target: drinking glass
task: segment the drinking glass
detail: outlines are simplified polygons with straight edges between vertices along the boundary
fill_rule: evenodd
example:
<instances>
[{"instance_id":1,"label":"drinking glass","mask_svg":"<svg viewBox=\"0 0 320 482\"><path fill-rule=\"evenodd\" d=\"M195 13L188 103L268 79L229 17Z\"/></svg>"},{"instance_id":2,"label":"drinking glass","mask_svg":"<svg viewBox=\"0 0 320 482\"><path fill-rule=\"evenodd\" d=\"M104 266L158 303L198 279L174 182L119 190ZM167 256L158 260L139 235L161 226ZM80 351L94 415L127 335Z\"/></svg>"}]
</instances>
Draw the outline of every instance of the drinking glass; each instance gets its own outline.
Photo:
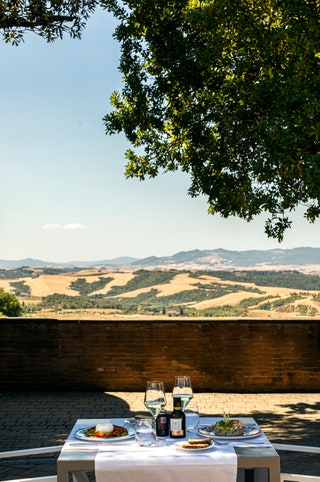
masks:
<instances>
[{"instance_id":1,"label":"drinking glass","mask_svg":"<svg viewBox=\"0 0 320 482\"><path fill-rule=\"evenodd\" d=\"M196 403L192 402L190 403L189 403L185 410L187 432L191 432L196 428L200 421L200 417L198 405Z\"/></svg>"},{"instance_id":2,"label":"drinking glass","mask_svg":"<svg viewBox=\"0 0 320 482\"><path fill-rule=\"evenodd\" d=\"M135 427L135 438L137 443L142 446L150 446L155 445L157 441L156 432L154 427L154 423L153 418L142 418L137 421Z\"/></svg>"},{"instance_id":3,"label":"drinking glass","mask_svg":"<svg viewBox=\"0 0 320 482\"><path fill-rule=\"evenodd\" d=\"M148 381L146 387L144 399L144 405L152 415L155 421L157 416L161 410L166 404L166 399L163 382L157 381Z\"/></svg>"},{"instance_id":4,"label":"drinking glass","mask_svg":"<svg viewBox=\"0 0 320 482\"><path fill-rule=\"evenodd\" d=\"M185 410L186 406L188 405L190 401L193 397L193 392L191 382L191 380L189 376L176 376L174 380L173 397L174 398L180 397L181 399L181 406L182 410Z\"/></svg>"}]
</instances>

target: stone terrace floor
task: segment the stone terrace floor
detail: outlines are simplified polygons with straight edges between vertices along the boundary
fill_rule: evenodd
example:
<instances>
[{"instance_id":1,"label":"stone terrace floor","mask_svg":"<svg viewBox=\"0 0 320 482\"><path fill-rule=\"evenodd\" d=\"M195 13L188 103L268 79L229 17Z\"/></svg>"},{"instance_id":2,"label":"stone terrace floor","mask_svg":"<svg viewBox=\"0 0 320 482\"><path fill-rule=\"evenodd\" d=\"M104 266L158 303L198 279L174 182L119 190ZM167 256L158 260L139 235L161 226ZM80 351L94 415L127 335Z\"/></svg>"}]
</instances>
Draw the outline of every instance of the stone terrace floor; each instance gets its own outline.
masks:
<instances>
[{"instance_id":1,"label":"stone terrace floor","mask_svg":"<svg viewBox=\"0 0 320 482\"><path fill-rule=\"evenodd\" d=\"M5 451L59 445L63 443L78 418L98 418L129 417L138 412L145 412L143 404L143 393L135 392L69 391L2 391L0 395L0 452ZM224 411L230 412L230 416L253 416L272 442L300 445L320 446L320 393L250 394L201 393L196 393L194 399L198 404L202 415L222 415ZM0 459L0 480L6 480L56 474L55 455L47 454L33 457L35 464L31 464L29 458L13 459ZM284 452L280 451L282 472L311 475L320 475L320 455ZM171 410L171 397L168 396L168 409Z\"/></svg>"}]
</instances>

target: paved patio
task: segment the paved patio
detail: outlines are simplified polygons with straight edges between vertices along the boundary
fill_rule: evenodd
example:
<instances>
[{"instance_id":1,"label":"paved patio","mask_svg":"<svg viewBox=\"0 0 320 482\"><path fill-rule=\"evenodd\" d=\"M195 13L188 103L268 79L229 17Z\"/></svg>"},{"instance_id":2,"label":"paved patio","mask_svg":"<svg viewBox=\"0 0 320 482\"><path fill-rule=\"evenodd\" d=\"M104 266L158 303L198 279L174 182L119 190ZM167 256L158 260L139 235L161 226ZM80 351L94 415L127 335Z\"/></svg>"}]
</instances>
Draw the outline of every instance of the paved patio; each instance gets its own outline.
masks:
<instances>
[{"instance_id":1,"label":"paved patio","mask_svg":"<svg viewBox=\"0 0 320 482\"><path fill-rule=\"evenodd\" d=\"M138 412L144 412L143 393L135 392L118 392L86 391L58 392L38 391L8 392L0 392L0 451L16 450L28 448L44 447L63 444L74 424L78 418L97 418L128 417ZM229 411L232 416L251 416L255 418L272 442L302 445L320 446L319 424L320 412L320 393L272 394L241 394L197 393L195 398L202 414L222 415L223 411ZM0 481L16 478L38 477L57 473L54 454L33 457L33 465L26 456L19 459L0 459ZM281 452L281 472L301 473L311 475L320 475L320 456L300 453ZM171 410L171 397L168 395L168 409Z\"/></svg>"}]
</instances>

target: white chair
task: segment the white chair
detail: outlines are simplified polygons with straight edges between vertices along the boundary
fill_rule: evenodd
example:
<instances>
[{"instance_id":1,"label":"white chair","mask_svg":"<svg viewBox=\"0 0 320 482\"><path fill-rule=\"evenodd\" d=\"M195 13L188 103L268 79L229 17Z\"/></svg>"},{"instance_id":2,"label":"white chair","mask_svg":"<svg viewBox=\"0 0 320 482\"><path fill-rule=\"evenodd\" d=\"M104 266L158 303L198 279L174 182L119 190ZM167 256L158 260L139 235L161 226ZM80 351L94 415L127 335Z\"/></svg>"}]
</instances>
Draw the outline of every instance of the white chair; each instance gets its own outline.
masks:
<instances>
[{"instance_id":1,"label":"white chair","mask_svg":"<svg viewBox=\"0 0 320 482\"><path fill-rule=\"evenodd\" d=\"M298 445L284 444L272 443L275 450L279 451L284 450L282 451L300 452L309 453L320 454L320 447L304 446ZM320 476L314 476L302 474L280 473L280 478L281 482L320 482Z\"/></svg>"},{"instance_id":2,"label":"white chair","mask_svg":"<svg viewBox=\"0 0 320 482\"><path fill-rule=\"evenodd\" d=\"M49 453L58 453L62 450L62 445L58 445L60 446L55 446L38 448L21 450L2 452L0 452L0 459L8 459L27 456L31 456ZM47 476L31 478L21 478L13 480L6 482L57 482L57 475Z\"/></svg>"}]
</instances>

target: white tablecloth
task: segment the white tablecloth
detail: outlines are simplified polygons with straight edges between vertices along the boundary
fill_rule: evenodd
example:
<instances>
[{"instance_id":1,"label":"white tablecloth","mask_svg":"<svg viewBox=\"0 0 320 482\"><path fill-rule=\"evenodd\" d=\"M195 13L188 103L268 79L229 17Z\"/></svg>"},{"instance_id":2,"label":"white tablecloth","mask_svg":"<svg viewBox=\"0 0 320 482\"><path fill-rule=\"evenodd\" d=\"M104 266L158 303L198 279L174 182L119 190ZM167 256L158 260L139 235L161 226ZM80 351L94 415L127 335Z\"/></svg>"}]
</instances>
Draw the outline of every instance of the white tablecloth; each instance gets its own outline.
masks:
<instances>
[{"instance_id":1,"label":"white tablecloth","mask_svg":"<svg viewBox=\"0 0 320 482\"><path fill-rule=\"evenodd\" d=\"M237 456L232 446L214 447L204 451L194 452L178 450L174 443L183 439L177 440L166 438L165 445L157 447L142 447L137 444L134 439L121 442L100 445L95 460L95 470L96 482L149 482L236 482L237 474ZM198 436L196 432L188 434L186 438Z\"/></svg>"},{"instance_id":2,"label":"white tablecloth","mask_svg":"<svg viewBox=\"0 0 320 482\"><path fill-rule=\"evenodd\" d=\"M166 442L167 445L159 447L140 447L135 442L100 447L95 459L95 473L97 482L123 482L127 480L131 482L218 482L235 482L237 475L237 456L232 446L214 447L208 450L195 453L188 451L177 450L173 442Z\"/></svg>"}]
</instances>

